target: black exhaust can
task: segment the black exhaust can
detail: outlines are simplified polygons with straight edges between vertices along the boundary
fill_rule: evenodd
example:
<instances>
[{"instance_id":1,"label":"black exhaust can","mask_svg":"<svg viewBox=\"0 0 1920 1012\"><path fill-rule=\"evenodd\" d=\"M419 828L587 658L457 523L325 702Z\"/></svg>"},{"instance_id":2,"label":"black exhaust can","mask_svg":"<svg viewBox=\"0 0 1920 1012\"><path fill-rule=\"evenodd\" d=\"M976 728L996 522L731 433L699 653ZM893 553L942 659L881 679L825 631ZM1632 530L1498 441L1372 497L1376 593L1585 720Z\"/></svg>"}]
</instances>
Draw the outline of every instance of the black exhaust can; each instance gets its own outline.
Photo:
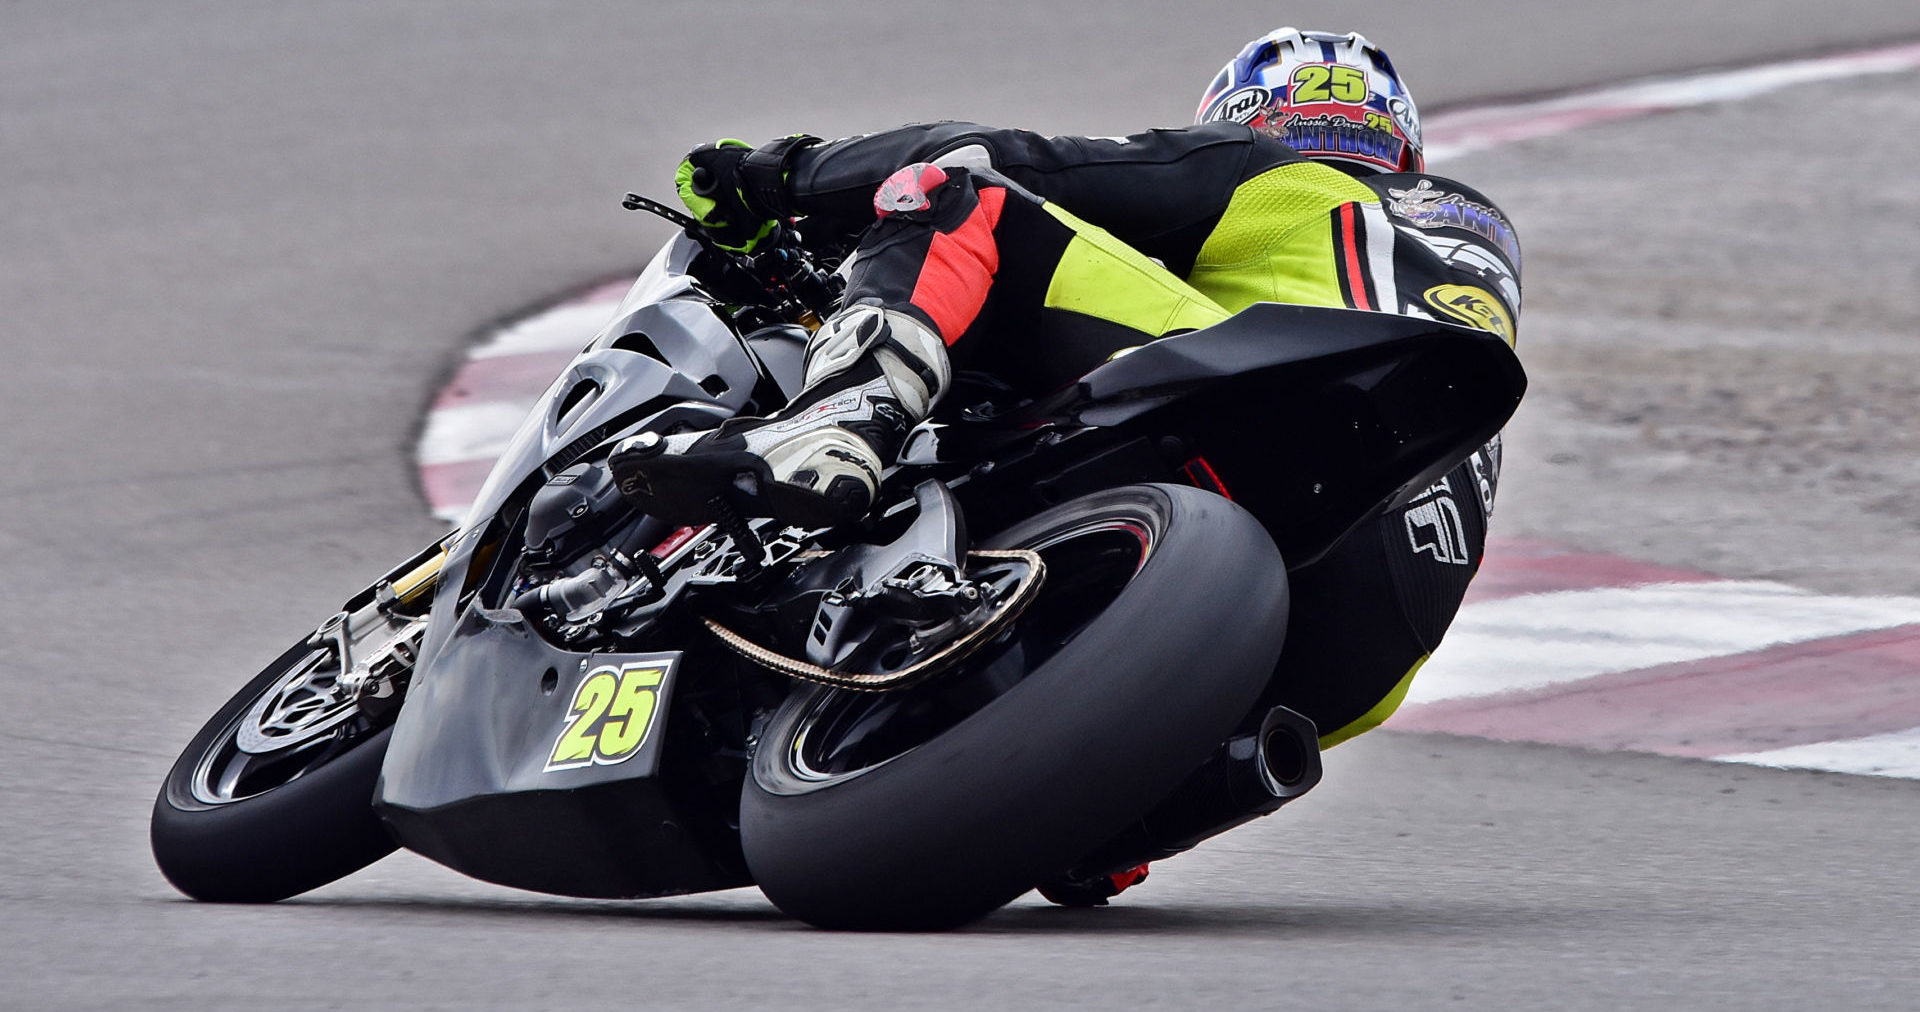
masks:
<instances>
[{"instance_id":1,"label":"black exhaust can","mask_svg":"<svg viewBox=\"0 0 1920 1012\"><path fill-rule=\"evenodd\" d=\"M1317 728L1308 717L1278 705L1265 713L1254 730L1230 738L1167 799L1094 853L1076 863L1067 878L1087 881L1176 855L1213 836L1273 812L1312 789L1322 777Z\"/></svg>"}]
</instances>

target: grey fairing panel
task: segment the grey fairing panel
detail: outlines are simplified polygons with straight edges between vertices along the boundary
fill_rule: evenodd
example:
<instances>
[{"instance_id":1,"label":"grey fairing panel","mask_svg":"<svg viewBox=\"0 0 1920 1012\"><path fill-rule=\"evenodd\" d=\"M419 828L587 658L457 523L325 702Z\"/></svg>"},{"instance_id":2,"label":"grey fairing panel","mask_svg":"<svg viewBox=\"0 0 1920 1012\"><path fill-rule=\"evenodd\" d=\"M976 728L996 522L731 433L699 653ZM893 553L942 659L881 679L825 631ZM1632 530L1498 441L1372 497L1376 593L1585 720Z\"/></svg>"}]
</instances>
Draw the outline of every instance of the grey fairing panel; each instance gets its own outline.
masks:
<instances>
[{"instance_id":1,"label":"grey fairing panel","mask_svg":"<svg viewBox=\"0 0 1920 1012\"><path fill-rule=\"evenodd\" d=\"M711 820L667 784L662 766L683 659L680 653L582 653L558 649L534 634L517 612L474 609L460 617L462 628L447 641L430 673L415 681L393 730L373 803L397 841L424 856L483 881L560 895L632 899L731 888L752 882L736 844L700 831ZM590 703L580 686L596 677L604 682L652 684L645 716L602 695ZM638 746L609 758L599 754L609 726L619 720L624 733L643 718L646 730ZM595 739L586 754L561 749L585 738Z\"/></svg>"},{"instance_id":2,"label":"grey fairing panel","mask_svg":"<svg viewBox=\"0 0 1920 1012\"><path fill-rule=\"evenodd\" d=\"M592 654L558 649L537 636L517 612L474 609L461 618L461 627L436 658L433 671L416 680L396 723L378 790L380 803L418 810L435 809L483 795L541 790L574 790L600 783L650 776L657 771L672 690L679 673L680 653L634 654ZM574 768L547 769L560 735L568 726L571 703L580 684L594 671L638 664L665 667L646 741L631 757L614 764L592 763Z\"/></svg>"},{"instance_id":3,"label":"grey fairing panel","mask_svg":"<svg viewBox=\"0 0 1920 1012\"><path fill-rule=\"evenodd\" d=\"M716 422L737 412L753 391L759 372L741 342L683 274L689 242L670 243L643 272L611 320L542 395L494 467L460 530L446 542L448 552L409 698L399 717L381 791L389 800L444 801L467 792L528 787L525 773L512 770L534 745L522 721L557 730L586 655L553 649L530 630L516 611L489 612L460 598L478 547L509 498L558 453L647 404L663 399L711 413ZM614 344L631 333L642 333L674 366ZM553 697L525 696L549 667L556 668L561 685ZM702 388L698 380L718 375L728 387L717 395ZM634 777L645 763L617 767L620 778ZM442 732L449 721L463 731L451 739ZM592 385L590 394L569 398L583 383ZM459 785L434 781L443 775L462 779ZM592 775L590 771L569 771L571 779ZM448 750L459 746L459 762Z\"/></svg>"},{"instance_id":4,"label":"grey fairing panel","mask_svg":"<svg viewBox=\"0 0 1920 1012\"><path fill-rule=\"evenodd\" d=\"M478 551L499 516L557 455L572 456L660 409L722 420L739 412L759 385L760 370L743 342L684 274L690 244L677 239L657 255L606 325L541 396L497 462L458 532L444 543L448 552L409 694L396 722L374 801L407 846L475 876L522 887L576 895L649 895L739 884L739 872L713 865L694 842L669 833L654 841L645 836L680 819L656 778L680 654L591 654L559 648L539 637L517 610L490 610L462 595ZM580 684L599 670L637 664L660 666L666 673L653 692L655 708L646 743L619 761L555 766L556 742L576 719L571 709ZM617 836L659 858L653 871L627 869L631 856L611 857L593 814L610 805L638 820ZM557 856L527 860L516 847L553 848L553 840L526 836L514 827L529 818L574 826Z\"/></svg>"},{"instance_id":5,"label":"grey fairing panel","mask_svg":"<svg viewBox=\"0 0 1920 1012\"><path fill-rule=\"evenodd\" d=\"M493 468L461 526L469 529L487 522L529 475L579 440L649 402L661 397L712 406L717 420L737 414L750 398L760 376L759 368L738 337L683 273L686 241L670 243L643 272L610 321L541 396ZM629 334L643 334L668 362L617 345Z\"/></svg>"}]
</instances>

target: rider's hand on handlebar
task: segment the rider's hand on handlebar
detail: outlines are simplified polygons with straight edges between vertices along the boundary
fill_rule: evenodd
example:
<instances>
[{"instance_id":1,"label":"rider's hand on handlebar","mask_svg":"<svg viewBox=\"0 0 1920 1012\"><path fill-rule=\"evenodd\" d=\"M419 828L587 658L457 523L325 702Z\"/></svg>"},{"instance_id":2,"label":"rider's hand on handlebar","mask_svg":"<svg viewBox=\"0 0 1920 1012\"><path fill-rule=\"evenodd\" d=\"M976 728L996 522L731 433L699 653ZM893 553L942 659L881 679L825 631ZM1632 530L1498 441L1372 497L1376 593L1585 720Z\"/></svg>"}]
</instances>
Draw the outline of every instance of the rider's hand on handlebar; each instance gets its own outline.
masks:
<instances>
[{"instance_id":1,"label":"rider's hand on handlebar","mask_svg":"<svg viewBox=\"0 0 1920 1012\"><path fill-rule=\"evenodd\" d=\"M752 148L736 138L722 140L694 148L677 167L675 181L679 196L714 243L724 249L744 253L753 252L774 230L776 223L752 210L742 192L741 163Z\"/></svg>"}]
</instances>

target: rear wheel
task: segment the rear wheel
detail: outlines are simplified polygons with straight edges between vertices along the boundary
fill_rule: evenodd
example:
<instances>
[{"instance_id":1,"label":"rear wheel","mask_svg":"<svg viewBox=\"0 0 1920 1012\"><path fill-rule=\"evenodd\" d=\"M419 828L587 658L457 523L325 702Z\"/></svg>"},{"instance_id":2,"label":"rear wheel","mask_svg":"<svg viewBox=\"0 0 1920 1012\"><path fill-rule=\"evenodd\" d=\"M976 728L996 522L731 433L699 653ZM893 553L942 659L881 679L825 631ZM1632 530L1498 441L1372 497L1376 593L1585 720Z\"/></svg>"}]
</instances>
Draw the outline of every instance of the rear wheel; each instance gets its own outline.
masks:
<instances>
[{"instance_id":1,"label":"rear wheel","mask_svg":"<svg viewBox=\"0 0 1920 1012\"><path fill-rule=\"evenodd\" d=\"M390 722L370 719L341 674L371 667L391 677L400 666L409 670L425 619L388 619L370 607L285 652L235 695L205 724L173 766L156 799L149 833L157 866L174 886L195 899L224 902L270 902L296 895L350 874L396 849L372 808L373 794L390 734Z\"/></svg>"},{"instance_id":2,"label":"rear wheel","mask_svg":"<svg viewBox=\"0 0 1920 1012\"><path fill-rule=\"evenodd\" d=\"M742 793L741 832L749 868L770 899L788 913L820 926L861 929L937 929L958 926L989 913L1107 840L1173 790L1231 731L1254 703L1279 652L1286 622L1286 579L1278 551L1254 517L1219 496L1180 486L1140 485L1089 495L1021 523L981 547L1032 549L1047 562L1047 582L1010 631L953 670L919 687L879 694L808 685L795 690L765 728Z\"/></svg>"}]
</instances>

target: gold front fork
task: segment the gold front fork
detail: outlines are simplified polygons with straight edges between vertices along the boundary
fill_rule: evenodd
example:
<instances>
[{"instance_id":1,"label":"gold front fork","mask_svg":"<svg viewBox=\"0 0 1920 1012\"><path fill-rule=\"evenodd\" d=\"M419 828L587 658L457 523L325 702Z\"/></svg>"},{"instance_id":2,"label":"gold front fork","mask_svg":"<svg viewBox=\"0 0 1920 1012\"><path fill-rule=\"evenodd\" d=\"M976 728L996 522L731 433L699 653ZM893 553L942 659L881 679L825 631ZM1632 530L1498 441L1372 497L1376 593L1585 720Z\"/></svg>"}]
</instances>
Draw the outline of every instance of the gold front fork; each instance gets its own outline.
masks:
<instances>
[{"instance_id":1,"label":"gold front fork","mask_svg":"<svg viewBox=\"0 0 1920 1012\"><path fill-rule=\"evenodd\" d=\"M447 551L441 544L436 544L391 573L375 587L375 597L386 610L415 611L417 605L431 596L447 558Z\"/></svg>"}]
</instances>

